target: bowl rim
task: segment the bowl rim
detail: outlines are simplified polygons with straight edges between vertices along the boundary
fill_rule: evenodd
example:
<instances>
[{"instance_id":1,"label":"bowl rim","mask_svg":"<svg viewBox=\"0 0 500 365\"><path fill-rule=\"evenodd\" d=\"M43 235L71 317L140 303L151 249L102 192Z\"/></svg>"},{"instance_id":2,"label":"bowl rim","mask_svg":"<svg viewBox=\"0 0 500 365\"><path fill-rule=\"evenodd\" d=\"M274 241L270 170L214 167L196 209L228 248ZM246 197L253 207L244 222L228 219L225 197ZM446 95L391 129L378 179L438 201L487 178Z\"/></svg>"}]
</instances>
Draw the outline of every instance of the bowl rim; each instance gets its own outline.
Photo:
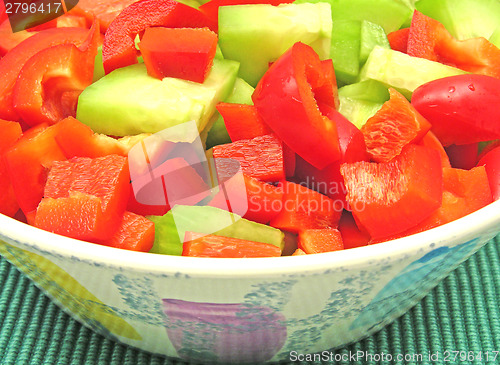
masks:
<instances>
[{"instance_id":1,"label":"bowl rim","mask_svg":"<svg viewBox=\"0 0 500 365\"><path fill-rule=\"evenodd\" d=\"M360 266L365 266L370 262L376 262L381 258L396 257L420 251L425 254L433 243L437 247L455 240L470 240L479 236L480 232L488 231L500 233L500 199L468 215L446 224L413 235L371 245L339 251L303 256L290 256L267 258L198 258L147 253L124 250L73 239L39 229L4 215L0 214L0 239L11 243L16 242L21 245L71 258L78 257L79 261L140 272L148 272L159 275L186 275L190 277L203 277L235 279L239 278L274 277L278 275L290 275L319 273L340 267L344 268Z\"/></svg>"}]
</instances>

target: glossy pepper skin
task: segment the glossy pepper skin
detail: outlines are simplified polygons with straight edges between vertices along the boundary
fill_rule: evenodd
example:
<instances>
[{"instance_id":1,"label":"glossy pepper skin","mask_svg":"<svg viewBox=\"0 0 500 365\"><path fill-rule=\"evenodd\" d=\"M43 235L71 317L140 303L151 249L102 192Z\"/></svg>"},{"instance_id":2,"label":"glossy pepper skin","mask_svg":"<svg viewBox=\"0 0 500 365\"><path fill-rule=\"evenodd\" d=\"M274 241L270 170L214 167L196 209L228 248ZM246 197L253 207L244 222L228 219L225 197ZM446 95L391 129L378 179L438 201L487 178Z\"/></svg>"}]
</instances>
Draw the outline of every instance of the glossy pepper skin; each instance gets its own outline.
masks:
<instances>
[{"instance_id":1,"label":"glossy pepper skin","mask_svg":"<svg viewBox=\"0 0 500 365\"><path fill-rule=\"evenodd\" d=\"M315 51L309 46L298 41L276 61L272 65L257 85L252 97L255 106L264 121L282 141L301 157L312 165L320 169L327 166L340 158L340 151L336 124L321 112L317 104L325 104L335 108L336 101L335 90L336 80L333 72L324 72L325 68Z\"/></svg>"},{"instance_id":2,"label":"glossy pepper skin","mask_svg":"<svg viewBox=\"0 0 500 365\"><path fill-rule=\"evenodd\" d=\"M118 68L123 67L137 63L137 51L135 47L135 37L147 28L156 26L176 28L198 28L207 27L215 31L216 27L203 13L196 9L173 0L141 0L126 7L111 23L105 35L103 46L103 61L105 72L108 73ZM141 17L136 15L141 13Z\"/></svg>"}]
</instances>

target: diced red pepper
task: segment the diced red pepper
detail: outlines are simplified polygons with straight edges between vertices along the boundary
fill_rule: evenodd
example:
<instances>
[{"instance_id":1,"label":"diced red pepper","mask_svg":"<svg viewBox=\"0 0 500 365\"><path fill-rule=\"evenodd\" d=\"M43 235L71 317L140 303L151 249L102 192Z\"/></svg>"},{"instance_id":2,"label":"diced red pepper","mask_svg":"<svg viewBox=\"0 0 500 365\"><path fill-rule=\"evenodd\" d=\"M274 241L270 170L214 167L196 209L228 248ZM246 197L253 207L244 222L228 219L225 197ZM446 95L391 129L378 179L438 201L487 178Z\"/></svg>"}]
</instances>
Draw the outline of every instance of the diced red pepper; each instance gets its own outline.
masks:
<instances>
[{"instance_id":1,"label":"diced red pepper","mask_svg":"<svg viewBox=\"0 0 500 365\"><path fill-rule=\"evenodd\" d=\"M87 38L89 31L83 28L51 28L35 34L21 43L0 59L0 117L9 120L18 121L20 116L14 111L13 96L13 92L15 84L23 67L30 58L37 53L47 48L62 44L70 44L81 45Z\"/></svg>"},{"instance_id":2,"label":"diced red pepper","mask_svg":"<svg viewBox=\"0 0 500 365\"><path fill-rule=\"evenodd\" d=\"M102 207L102 199L96 196L79 192L71 191L66 197L52 198L44 198L40 203L37 209L34 221L34 226L44 230L77 239L93 242L109 239L113 234L118 226L110 227L109 222L104 213Z\"/></svg>"},{"instance_id":3,"label":"diced red pepper","mask_svg":"<svg viewBox=\"0 0 500 365\"><path fill-rule=\"evenodd\" d=\"M173 77L192 81L200 83L204 82L212 66L217 44L218 35L207 28L175 28L154 27L147 28L139 44L139 48L149 75L159 79L166 77Z\"/></svg>"},{"instance_id":4,"label":"diced red pepper","mask_svg":"<svg viewBox=\"0 0 500 365\"><path fill-rule=\"evenodd\" d=\"M307 230L300 231L298 235L298 248L303 250L307 254L312 254L336 251L344 249L341 233L336 229L305 229Z\"/></svg>"},{"instance_id":5,"label":"diced red pepper","mask_svg":"<svg viewBox=\"0 0 500 365\"><path fill-rule=\"evenodd\" d=\"M384 238L405 231L418 224L426 218L441 205L443 186L441 160L438 152L433 149L411 144L404 148L401 154L391 162L379 163L359 162L341 165L341 172L344 177L347 190L347 199L351 207L354 218L370 235L374 239Z\"/></svg>"},{"instance_id":6,"label":"diced red pepper","mask_svg":"<svg viewBox=\"0 0 500 365\"><path fill-rule=\"evenodd\" d=\"M413 16L409 34L407 53L411 56L423 58L449 65L469 72L491 76L500 78L500 49L483 37L473 38L461 41L454 38L441 23L415 10Z\"/></svg>"},{"instance_id":7,"label":"diced red pepper","mask_svg":"<svg viewBox=\"0 0 500 365\"><path fill-rule=\"evenodd\" d=\"M223 118L229 136L233 142L244 139L249 139L273 133L271 130L263 121L256 109L254 105L228 103L220 102L216 107Z\"/></svg>"},{"instance_id":8,"label":"diced red pepper","mask_svg":"<svg viewBox=\"0 0 500 365\"><path fill-rule=\"evenodd\" d=\"M1 120L0 121L0 213L13 217L19 209L19 207L12 185L5 161L3 159L3 154L22 137L22 130L19 123Z\"/></svg>"},{"instance_id":9,"label":"diced red pepper","mask_svg":"<svg viewBox=\"0 0 500 365\"><path fill-rule=\"evenodd\" d=\"M126 156L126 148L117 140L105 135L95 134L91 128L72 117L68 117L57 123L55 139L65 156L69 159L75 157L87 157L91 158L100 157L113 154L122 155Z\"/></svg>"},{"instance_id":10,"label":"diced red pepper","mask_svg":"<svg viewBox=\"0 0 500 365\"><path fill-rule=\"evenodd\" d=\"M109 240L99 243L112 247L129 250L143 252L149 252L153 246L155 235L155 230L154 223L142 216L126 211L123 216L122 222L121 223L117 230Z\"/></svg>"},{"instance_id":11,"label":"diced red pepper","mask_svg":"<svg viewBox=\"0 0 500 365\"><path fill-rule=\"evenodd\" d=\"M305 160L314 166L321 169L327 166L340 158L340 152L336 124L322 113L317 105L324 104L335 108L335 92L332 86L336 84L333 72L329 73L324 72L327 64L333 67L331 63L322 63L319 57L311 47L302 43L297 42L272 65L259 82L252 96L255 106L264 121L284 143Z\"/></svg>"},{"instance_id":12,"label":"diced red pepper","mask_svg":"<svg viewBox=\"0 0 500 365\"><path fill-rule=\"evenodd\" d=\"M94 68L94 62L100 40L98 24L94 22L85 41L79 46L70 43L57 45L43 50L37 53L26 62L20 71L13 90L13 103L15 111L27 124L32 125L43 123L53 124L62 119L76 114L76 101L79 93L92 83Z\"/></svg>"},{"instance_id":13,"label":"diced red pepper","mask_svg":"<svg viewBox=\"0 0 500 365\"><path fill-rule=\"evenodd\" d=\"M468 170L476 166L478 159L478 142L474 143L459 145L450 145L445 148L446 152L449 157L450 162L452 167L460 169Z\"/></svg>"},{"instance_id":14,"label":"diced red pepper","mask_svg":"<svg viewBox=\"0 0 500 365\"><path fill-rule=\"evenodd\" d=\"M25 30L13 33L10 23L11 22L7 19L0 23L0 56L4 56L8 52L24 40L30 37L36 33L33 32L29 32ZM1 1L0 2L3 5Z\"/></svg>"},{"instance_id":15,"label":"diced red pepper","mask_svg":"<svg viewBox=\"0 0 500 365\"><path fill-rule=\"evenodd\" d=\"M367 153L363 135L360 130L336 110L331 108L325 113L330 119L335 121L339 138L339 143L341 154L341 158L323 169L317 169L297 155L294 181L302 184L329 197L342 203L344 208L348 208L345 198L346 192L342 175L340 173L340 164L347 162L368 161L369 157Z\"/></svg>"},{"instance_id":16,"label":"diced red pepper","mask_svg":"<svg viewBox=\"0 0 500 365\"><path fill-rule=\"evenodd\" d=\"M443 169L445 167L451 167L450 161L445 149L444 148L442 144L432 131L428 131L417 144L434 149L439 152L441 159Z\"/></svg>"},{"instance_id":17,"label":"diced red pepper","mask_svg":"<svg viewBox=\"0 0 500 365\"><path fill-rule=\"evenodd\" d=\"M5 154L5 161L16 197L20 207L28 218L36 209L43 196L44 187L46 182L48 172L54 161L67 159L55 140L55 136L57 132L56 125L49 127L45 124L41 124L26 131L23 135Z\"/></svg>"},{"instance_id":18,"label":"diced red pepper","mask_svg":"<svg viewBox=\"0 0 500 365\"><path fill-rule=\"evenodd\" d=\"M216 26L201 12L197 9L173 0L140 0L124 8L120 13L111 23L105 35L103 46L103 63L106 74L116 69L137 63L137 54L134 41L137 34L143 32L146 28L151 27L188 28L200 28L207 27L215 31ZM141 13L141 17L136 15Z\"/></svg>"},{"instance_id":19,"label":"diced red pepper","mask_svg":"<svg viewBox=\"0 0 500 365\"><path fill-rule=\"evenodd\" d=\"M430 130L431 124L417 112L404 96L390 87L390 100L384 103L382 107L365 123L361 129L364 137L368 152L371 156L373 161L380 162L387 162L399 155L404 147L410 143L417 142Z\"/></svg>"},{"instance_id":20,"label":"diced red pepper","mask_svg":"<svg viewBox=\"0 0 500 365\"><path fill-rule=\"evenodd\" d=\"M162 216L167 213L170 209L170 205L152 205L139 203L136 198L131 186L130 188L131 190L126 210L139 215L146 216L151 215Z\"/></svg>"},{"instance_id":21,"label":"diced red pepper","mask_svg":"<svg viewBox=\"0 0 500 365\"><path fill-rule=\"evenodd\" d=\"M242 191L241 187L230 179L225 183L223 187L226 191L221 191L210 201L209 205L223 209L227 209L226 197L226 193L231 196L233 200L238 199L242 201L246 201L247 209L243 217L256 222L267 224L281 211L283 198L283 192L281 188L275 186L261 181L245 174L243 175L246 191Z\"/></svg>"},{"instance_id":22,"label":"diced red pepper","mask_svg":"<svg viewBox=\"0 0 500 365\"><path fill-rule=\"evenodd\" d=\"M89 22L92 22L95 16L99 22L101 32L105 33L112 21L117 17L120 12L128 6L137 1L138 0L79 0L75 8L70 13L86 17Z\"/></svg>"},{"instance_id":23,"label":"diced red pepper","mask_svg":"<svg viewBox=\"0 0 500 365\"><path fill-rule=\"evenodd\" d=\"M261 136L251 139L241 140L227 144L219 145L213 147L213 158L230 158L239 161L243 172L248 175L263 181L270 182L280 181L285 179L283 152L281 141L273 134Z\"/></svg>"},{"instance_id":24,"label":"diced red pepper","mask_svg":"<svg viewBox=\"0 0 500 365\"><path fill-rule=\"evenodd\" d=\"M368 245L371 239L370 235L365 231L360 229L352 215L352 213L348 211L344 211L341 217L338 226L338 230L341 232L343 244L345 249L360 247Z\"/></svg>"},{"instance_id":25,"label":"diced red pepper","mask_svg":"<svg viewBox=\"0 0 500 365\"><path fill-rule=\"evenodd\" d=\"M401 28L401 29L391 32L387 35L387 36L391 49L404 53L407 53L407 48L410 29L411 28Z\"/></svg>"},{"instance_id":26,"label":"diced red pepper","mask_svg":"<svg viewBox=\"0 0 500 365\"><path fill-rule=\"evenodd\" d=\"M486 170L492 195L494 200L500 199L500 145L488 152L482 157L478 163L478 166L484 166Z\"/></svg>"},{"instance_id":27,"label":"diced red pepper","mask_svg":"<svg viewBox=\"0 0 500 365\"><path fill-rule=\"evenodd\" d=\"M308 255L301 249L297 248L293 253L291 256L295 256Z\"/></svg>"},{"instance_id":28,"label":"diced red pepper","mask_svg":"<svg viewBox=\"0 0 500 365\"><path fill-rule=\"evenodd\" d=\"M309 229L336 228L342 212L342 207L335 201L323 195L304 186L290 182L284 181L278 184L278 187L282 189L284 193L281 210L279 214L271 220L270 225L276 228L282 229L290 232L297 233L302 230Z\"/></svg>"},{"instance_id":29,"label":"diced red pepper","mask_svg":"<svg viewBox=\"0 0 500 365\"><path fill-rule=\"evenodd\" d=\"M44 191L44 199L49 198L55 199L62 198L71 198L72 193L79 193L100 199L103 218L107 227L106 232L98 234L95 238L104 239L110 238L114 231L118 228L129 199L130 187L130 178L127 158L122 156L114 155L90 159L86 157L76 158L66 161L57 161L53 163L48 176Z\"/></svg>"},{"instance_id":30,"label":"diced red pepper","mask_svg":"<svg viewBox=\"0 0 500 365\"><path fill-rule=\"evenodd\" d=\"M210 20L216 24L218 23L218 11L220 6L242 5L251 4L265 4L278 5L284 3L291 3L295 0L210 0L199 7L200 11L202 11Z\"/></svg>"},{"instance_id":31,"label":"diced red pepper","mask_svg":"<svg viewBox=\"0 0 500 365\"><path fill-rule=\"evenodd\" d=\"M264 257L277 257L281 256L281 248L271 244L221 236L213 235L205 235L192 232L186 232L183 247L182 256L201 257L226 258L241 258Z\"/></svg>"}]
</instances>

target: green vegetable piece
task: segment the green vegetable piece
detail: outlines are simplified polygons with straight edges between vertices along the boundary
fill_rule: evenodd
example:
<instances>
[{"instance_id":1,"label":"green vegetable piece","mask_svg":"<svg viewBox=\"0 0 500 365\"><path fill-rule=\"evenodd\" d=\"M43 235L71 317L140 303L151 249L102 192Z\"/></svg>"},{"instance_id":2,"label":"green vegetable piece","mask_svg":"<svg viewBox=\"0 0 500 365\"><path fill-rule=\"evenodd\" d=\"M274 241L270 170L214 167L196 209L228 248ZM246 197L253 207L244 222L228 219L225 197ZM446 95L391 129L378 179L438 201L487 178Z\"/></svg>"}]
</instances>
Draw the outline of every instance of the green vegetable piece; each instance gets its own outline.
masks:
<instances>
[{"instance_id":1,"label":"green vegetable piece","mask_svg":"<svg viewBox=\"0 0 500 365\"><path fill-rule=\"evenodd\" d=\"M409 99L414 90L419 86L427 82L444 77L461 74L465 74L466 72L456 68L422 58L412 57L406 54L379 46L375 46L360 73L360 81L371 79L378 81L389 87L395 88Z\"/></svg>"},{"instance_id":2,"label":"green vegetable piece","mask_svg":"<svg viewBox=\"0 0 500 365\"><path fill-rule=\"evenodd\" d=\"M389 100L390 96L387 87L383 84L377 81L373 80L366 80L360 82L348 85L342 87L338 90L339 96L341 96L357 100L369 101L374 102L383 103L388 100Z\"/></svg>"},{"instance_id":3,"label":"green vegetable piece","mask_svg":"<svg viewBox=\"0 0 500 365\"><path fill-rule=\"evenodd\" d=\"M488 40L500 23L500 1L496 0L421 0L416 3L416 8L424 14L441 22L450 33L459 40L463 40L476 37L484 37Z\"/></svg>"},{"instance_id":4,"label":"green vegetable piece","mask_svg":"<svg viewBox=\"0 0 500 365\"><path fill-rule=\"evenodd\" d=\"M359 56L360 60L360 66L363 66L372 50L377 45L384 48L390 49L390 45L384 30L380 25L367 21L361 22L360 43L360 52Z\"/></svg>"},{"instance_id":5,"label":"green vegetable piece","mask_svg":"<svg viewBox=\"0 0 500 365\"><path fill-rule=\"evenodd\" d=\"M360 51L361 23L356 20L347 20L345 21L334 21L332 24L332 31L330 55L333 61L337 81L339 86L355 82L358 76L360 69Z\"/></svg>"},{"instance_id":6,"label":"green vegetable piece","mask_svg":"<svg viewBox=\"0 0 500 365\"><path fill-rule=\"evenodd\" d=\"M95 132L117 136L133 135L143 133L155 133L167 128L189 121L195 121L200 131L204 129L214 112L216 104L227 97L233 89L239 66L236 61L215 59L210 73L203 84L174 78L165 78L161 80L148 76L145 64L138 64L118 69L105 76L85 89L79 97L77 109L77 119L91 127Z\"/></svg>"},{"instance_id":7,"label":"green vegetable piece","mask_svg":"<svg viewBox=\"0 0 500 365\"><path fill-rule=\"evenodd\" d=\"M314 3L325 2L331 5L332 21L356 20L361 21L366 20L380 25L387 34L400 28L407 20L411 16L412 10L409 6L402 1L394 0L306 0L296 0L293 4L302 3Z\"/></svg>"},{"instance_id":8,"label":"green vegetable piece","mask_svg":"<svg viewBox=\"0 0 500 365\"><path fill-rule=\"evenodd\" d=\"M150 252L163 254L178 255L182 255L182 243L180 237L184 237L185 231L191 231L200 233L213 234L223 236L272 244L284 249L284 234L279 230L266 225L247 220L235 214L216 208L208 206L188 206L176 205L173 209L163 216L149 216L148 218L155 223L155 240L153 248Z\"/></svg>"},{"instance_id":9,"label":"green vegetable piece","mask_svg":"<svg viewBox=\"0 0 500 365\"><path fill-rule=\"evenodd\" d=\"M355 99L350 97L344 96L339 96L340 105L338 111L344 116L353 124L360 129L365 124L367 120L375 114L382 106L383 102L363 100L364 99Z\"/></svg>"},{"instance_id":10,"label":"green vegetable piece","mask_svg":"<svg viewBox=\"0 0 500 365\"><path fill-rule=\"evenodd\" d=\"M493 32L489 39L489 41L495 45L496 47L500 48L500 27Z\"/></svg>"},{"instance_id":11,"label":"green vegetable piece","mask_svg":"<svg viewBox=\"0 0 500 365\"><path fill-rule=\"evenodd\" d=\"M211 148L216 145L232 142L228 134L222 117L219 112L216 111L212 117L209 126L212 125L208 132L206 143L207 149ZM230 96L223 101L230 103L247 104L252 105L253 103L251 98L254 88L247 83L241 78L237 78L235 82L233 91Z\"/></svg>"},{"instance_id":12,"label":"green vegetable piece","mask_svg":"<svg viewBox=\"0 0 500 365\"><path fill-rule=\"evenodd\" d=\"M274 6L267 4L257 4L219 7L219 43L224 57L241 62L239 76L255 87L259 80L269 67L269 63L274 61L296 42L300 41L309 45L317 52L321 59L329 58L330 50L332 24L329 5L325 3L311 4L293 4Z\"/></svg>"},{"instance_id":13,"label":"green vegetable piece","mask_svg":"<svg viewBox=\"0 0 500 365\"><path fill-rule=\"evenodd\" d=\"M93 82L95 82L103 77L105 74L103 63L102 52L102 46L98 46L98 51L96 55L94 65Z\"/></svg>"}]
</instances>

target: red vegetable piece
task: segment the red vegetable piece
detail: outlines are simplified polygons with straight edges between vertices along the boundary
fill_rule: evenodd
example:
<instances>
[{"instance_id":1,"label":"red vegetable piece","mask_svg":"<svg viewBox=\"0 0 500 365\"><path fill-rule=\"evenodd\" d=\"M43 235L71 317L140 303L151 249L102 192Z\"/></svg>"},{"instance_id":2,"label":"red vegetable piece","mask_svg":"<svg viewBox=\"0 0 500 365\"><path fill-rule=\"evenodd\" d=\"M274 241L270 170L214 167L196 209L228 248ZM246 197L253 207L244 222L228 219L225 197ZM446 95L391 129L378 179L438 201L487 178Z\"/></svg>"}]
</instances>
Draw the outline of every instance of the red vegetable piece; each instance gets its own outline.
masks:
<instances>
[{"instance_id":1,"label":"red vegetable piece","mask_svg":"<svg viewBox=\"0 0 500 365\"><path fill-rule=\"evenodd\" d=\"M369 234L363 230L359 228L355 220L352 215L352 213L348 211L344 211L341 217L338 225L338 229L342 236L342 241L345 249L360 247L368 245L371 239Z\"/></svg>"},{"instance_id":2,"label":"red vegetable piece","mask_svg":"<svg viewBox=\"0 0 500 365\"><path fill-rule=\"evenodd\" d=\"M445 148L447 154L450 160L451 166L455 168L468 170L476 166L478 159L478 143L476 142L468 144L460 145L450 145Z\"/></svg>"},{"instance_id":3,"label":"red vegetable piece","mask_svg":"<svg viewBox=\"0 0 500 365\"><path fill-rule=\"evenodd\" d=\"M243 172L249 176L256 178L263 181L270 182L280 181L285 179L283 155L283 149L281 143L275 135L268 135L261 136L251 139L241 140L227 144L219 145L213 147L213 158L230 158L239 161Z\"/></svg>"},{"instance_id":4,"label":"red vegetable piece","mask_svg":"<svg viewBox=\"0 0 500 365\"><path fill-rule=\"evenodd\" d=\"M404 96L390 87L390 100L384 103L382 107L365 123L361 129L364 137L368 152L371 156L372 160L378 162L387 162L399 155L404 147L410 143L417 142L430 130L431 124L417 112Z\"/></svg>"},{"instance_id":5,"label":"red vegetable piece","mask_svg":"<svg viewBox=\"0 0 500 365\"><path fill-rule=\"evenodd\" d=\"M175 77L200 83L204 82L212 66L217 44L218 35L207 28L174 28L154 27L146 29L139 45L140 50L147 68L148 74L159 79L166 77Z\"/></svg>"},{"instance_id":6,"label":"red vegetable piece","mask_svg":"<svg viewBox=\"0 0 500 365\"><path fill-rule=\"evenodd\" d=\"M66 197L54 198L44 198L40 203L37 209L34 224L38 228L68 237L93 242L108 239L112 236L117 227L111 227L102 208L102 199L96 196L72 191Z\"/></svg>"},{"instance_id":7,"label":"red vegetable piece","mask_svg":"<svg viewBox=\"0 0 500 365\"><path fill-rule=\"evenodd\" d=\"M22 130L19 124L20 123L0 120L0 213L13 217L19 209L19 206L14 192L5 161L3 159L3 155L11 146L15 144L22 135Z\"/></svg>"},{"instance_id":8,"label":"red vegetable piece","mask_svg":"<svg viewBox=\"0 0 500 365\"><path fill-rule=\"evenodd\" d=\"M410 29L411 28L401 28L401 29L391 32L387 35L387 36L391 49L404 53L407 53L407 48Z\"/></svg>"},{"instance_id":9,"label":"red vegetable piece","mask_svg":"<svg viewBox=\"0 0 500 365\"><path fill-rule=\"evenodd\" d=\"M333 200L323 195L304 186L292 182L282 181L277 186L282 189L284 193L281 210L279 214L271 220L270 225L276 228L282 229L290 232L297 233L302 230L309 229L336 228L342 212L342 207Z\"/></svg>"},{"instance_id":10,"label":"red vegetable piece","mask_svg":"<svg viewBox=\"0 0 500 365\"><path fill-rule=\"evenodd\" d=\"M307 254L312 254L336 251L344 249L341 233L336 229L305 229L307 230L300 231L298 235L298 248L302 250Z\"/></svg>"},{"instance_id":11,"label":"red vegetable piece","mask_svg":"<svg viewBox=\"0 0 500 365\"><path fill-rule=\"evenodd\" d=\"M297 248L293 253L291 256L297 256L308 255L301 249Z\"/></svg>"},{"instance_id":12,"label":"red vegetable piece","mask_svg":"<svg viewBox=\"0 0 500 365\"><path fill-rule=\"evenodd\" d=\"M20 116L14 111L13 98L13 92L15 84L23 67L30 58L37 53L47 48L62 44L71 44L80 45L84 42L88 35L89 31L83 28L68 28L64 29L58 28L52 28L35 34L21 43L0 59L0 117L9 120L18 121Z\"/></svg>"},{"instance_id":13,"label":"red vegetable piece","mask_svg":"<svg viewBox=\"0 0 500 365\"><path fill-rule=\"evenodd\" d=\"M94 158L113 154L126 155L125 147L116 139L104 135L96 134L86 125L72 117L68 117L57 123L55 128L57 131L55 137L57 143L65 155L68 159L75 157L87 157Z\"/></svg>"},{"instance_id":14,"label":"red vegetable piece","mask_svg":"<svg viewBox=\"0 0 500 365\"><path fill-rule=\"evenodd\" d=\"M30 37L36 33L30 32L25 30L13 33L9 19L5 19L4 21L0 23L0 56L4 56L8 52L24 40ZM3 4L0 0L0 4L4 5Z\"/></svg>"},{"instance_id":15,"label":"red vegetable piece","mask_svg":"<svg viewBox=\"0 0 500 365\"><path fill-rule=\"evenodd\" d=\"M417 144L434 149L439 152L441 159L443 169L445 167L451 167L450 161L445 149L439 140L432 131L428 131Z\"/></svg>"},{"instance_id":16,"label":"red vegetable piece","mask_svg":"<svg viewBox=\"0 0 500 365\"><path fill-rule=\"evenodd\" d=\"M271 244L221 236L213 235L205 235L193 232L186 232L183 247L182 256L201 257L226 258L241 258L264 257L277 257L281 256L281 248Z\"/></svg>"},{"instance_id":17,"label":"red vegetable piece","mask_svg":"<svg viewBox=\"0 0 500 365\"><path fill-rule=\"evenodd\" d=\"M409 144L396 159L386 163L358 162L342 165L341 170L347 190L347 199L351 207L354 218L370 235L374 240L394 235L407 230L421 222L441 205L442 192L443 188L441 160L437 151L425 147Z\"/></svg>"},{"instance_id":18,"label":"red vegetable piece","mask_svg":"<svg viewBox=\"0 0 500 365\"><path fill-rule=\"evenodd\" d=\"M492 195L494 200L500 199L500 145L485 154L478 163L478 166L484 166L487 174Z\"/></svg>"},{"instance_id":19,"label":"red vegetable piece","mask_svg":"<svg viewBox=\"0 0 500 365\"><path fill-rule=\"evenodd\" d=\"M136 198L131 186L130 188L131 190L126 210L133 213L144 216L153 215L161 216L167 213L170 209L170 205L152 205L139 203Z\"/></svg>"},{"instance_id":20,"label":"red vegetable piece","mask_svg":"<svg viewBox=\"0 0 500 365\"><path fill-rule=\"evenodd\" d=\"M199 7L200 11L202 11L210 20L216 24L218 23L218 11L220 6L242 5L249 4L265 4L278 5L284 3L292 3L294 0L210 0Z\"/></svg>"},{"instance_id":21,"label":"red vegetable piece","mask_svg":"<svg viewBox=\"0 0 500 365\"><path fill-rule=\"evenodd\" d=\"M334 122L320 112L317 104L325 104L335 108L335 93L332 85L336 84L333 72L325 74L325 66L311 47L302 43L298 42L287 51L272 65L259 82L252 96L255 106L264 121L284 143L305 160L314 166L321 169L340 158L337 130Z\"/></svg>"},{"instance_id":22,"label":"red vegetable piece","mask_svg":"<svg viewBox=\"0 0 500 365\"><path fill-rule=\"evenodd\" d=\"M137 1L138 0L79 0L76 6L71 12L73 14L85 17L89 22L93 21L94 17L98 20L101 32L105 33L112 21L117 17L120 12L128 6Z\"/></svg>"},{"instance_id":23,"label":"red vegetable piece","mask_svg":"<svg viewBox=\"0 0 500 365\"><path fill-rule=\"evenodd\" d=\"M78 47L74 44L62 44L45 49L37 53L26 62L19 73L13 92L13 102L15 111L27 124L32 125L43 123L53 124L62 119L76 114L76 101L79 93L92 83L94 68L94 62L100 40L98 25L95 21L85 42Z\"/></svg>"},{"instance_id":24,"label":"red vegetable piece","mask_svg":"<svg viewBox=\"0 0 500 365\"><path fill-rule=\"evenodd\" d=\"M250 139L272 133L271 129L266 125L253 105L229 103L222 102L217 104L217 109L223 118L229 136L233 142L244 139Z\"/></svg>"},{"instance_id":25,"label":"red vegetable piece","mask_svg":"<svg viewBox=\"0 0 500 365\"><path fill-rule=\"evenodd\" d=\"M500 49L483 37L473 38L461 41L454 38L441 23L415 10L413 16L409 34L407 53L411 56L423 58L449 65L469 72L497 77L500 77Z\"/></svg>"},{"instance_id":26,"label":"red vegetable piece","mask_svg":"<svg viewBox=\"0 0 500 365\"><path fill-rule=\"evenodd\" d=\"M432 81L420 86L413 92L411 102L417 111L432 124L432 131L437 136L444 146L464 144L500 139L500 123L496 122L500 119L500 109L496 106L500 104L500 80L493 77L474 74L464 74L466 75L451 76Z\"/></svg>"},{"instance_id":27,"label":"red vegetable piece","mask_svg":"<svg viewBox=\"0 0 500 365\"><path fill-rule=\"evenodd\" d=\"M4 156L7 168L18 203L25 215L29 218L31 213L35 211L42 198L48 172L54 161L65 160L65 156L55 140L55 136L57 132L56 126L49 127L45 124L41 124L26 131L20 139L7 151Z\"/></svg>"},{"instance_id":28,"label":"red vegetable piece","mask_svg":"<svg viewBox=\"0 0 500 365\"><path fill-rule=\"evenodd\" d=\"M120 223L129 199L130 186L129 182L130 178L127 158L122 156L114 155L109 156L94 158L93 159L84 157L76 158L66 161L58 161L54 162L48 176L44 191L44 198L68 198L71 194L75 192L99 198L101 201L101 209L108 228L107 232L113 233L118 227ZM100 237L104 239L108 238L112 235Z\"/></svg>"},{"instance_id":29,"label":"red vegetable piece","mask_svg":"<svg viewBox=\"0 0 500 365\"><path fill-rule=\"evenodd\" d=\"M117 230L109 240L100 243L107 246L129 250L143 252L149 252L153 246L155 234L155 230L154 223L142 216L126 211L123 216L121 223Z\"/></svg>"},{"instance_id":30,"label":"red vegetable piece","mask_svg":"<svg viewBox=\"0 0 500 365\"><path fill-rule=\"evenodd\" d=\"M137 34L143 32L146 28L151 27L188 28L200 28L207 27L215 31L216 28L208 18L199 10L173 0L140 0L124 8L120 13L111 23L105 35L103 46L103 63L106 74L118 68L123 67L137 63L137 54L134 41Z\"/></svg>"}]
</instances>

